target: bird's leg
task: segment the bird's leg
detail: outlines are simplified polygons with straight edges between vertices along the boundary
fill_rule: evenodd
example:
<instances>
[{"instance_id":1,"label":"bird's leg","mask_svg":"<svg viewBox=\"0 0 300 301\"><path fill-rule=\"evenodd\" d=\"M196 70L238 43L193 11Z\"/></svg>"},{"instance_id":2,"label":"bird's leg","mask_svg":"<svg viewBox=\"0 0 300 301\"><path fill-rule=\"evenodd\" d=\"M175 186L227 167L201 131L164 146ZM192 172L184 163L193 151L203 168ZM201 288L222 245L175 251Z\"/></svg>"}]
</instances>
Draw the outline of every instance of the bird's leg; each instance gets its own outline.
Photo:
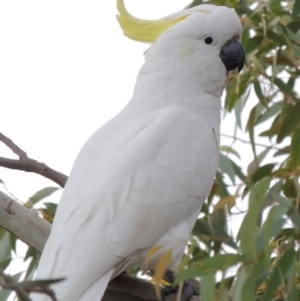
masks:
<instances>
[{"instance_id":1,"label":"bird's leg","mask_svg":"<svg viewBox=\"0 0 300 301\"><path fill-rule=\"evenodd\" d=\"M188 281L184 281L183 286L181 292L180 301L189 301L192 297L194 295L199 295L199 293L192 283ZM178 285L177 287L170 285L172 286L166 286L162 291L162 298L165 299L170 295L174 293L177 293L178 289ZM164 279L170 283L173 283L175 279L175 275L173 271L167 270L164 276Z\"/></svg>"}]
</instances>

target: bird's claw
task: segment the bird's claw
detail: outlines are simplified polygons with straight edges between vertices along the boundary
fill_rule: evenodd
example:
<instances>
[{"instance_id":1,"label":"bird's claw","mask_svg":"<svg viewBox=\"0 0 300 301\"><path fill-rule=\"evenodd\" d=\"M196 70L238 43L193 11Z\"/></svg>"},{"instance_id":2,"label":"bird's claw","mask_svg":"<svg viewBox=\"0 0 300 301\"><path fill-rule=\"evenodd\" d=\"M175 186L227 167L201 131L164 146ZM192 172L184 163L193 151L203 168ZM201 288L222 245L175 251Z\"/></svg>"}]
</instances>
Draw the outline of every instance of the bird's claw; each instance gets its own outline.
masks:
<instances>
[{"instance_id":1,"label":"bird's claw","mask_svg":"<svg viewBox=\"0 0 300 301\"><path fill-rule=\"evenodd\" d=\"M181 292L180 301L189 301L192 297L192 296L196 295L198 296L199 294L198 290L194 287L192 283L188 281L184 281L183 286ZM162 291L162 297L164 301L170 294L177 293L178 290L178 286L174 287L175 286L166 286Z\"/></svg>"}]
</instances>

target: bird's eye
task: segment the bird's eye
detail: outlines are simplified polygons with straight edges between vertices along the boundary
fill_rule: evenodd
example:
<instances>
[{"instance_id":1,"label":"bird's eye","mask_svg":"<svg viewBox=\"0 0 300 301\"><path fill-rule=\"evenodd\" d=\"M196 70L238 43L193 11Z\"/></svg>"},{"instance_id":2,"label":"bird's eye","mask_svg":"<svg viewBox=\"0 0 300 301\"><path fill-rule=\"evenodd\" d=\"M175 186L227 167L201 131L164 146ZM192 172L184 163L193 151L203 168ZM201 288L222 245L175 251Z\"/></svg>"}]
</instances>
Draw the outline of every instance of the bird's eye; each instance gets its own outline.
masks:
<instances>
[{"instance_id":1,"label":"bird's eye","mask_svg":"<svg viewBox=\"0 0 300 301\"><path fill-rule=\"evenodd\" d=\"M213 42L213 38L211 37L206 37L204 40L206 44L212 44Z\"/></svg>"}]
</instances>

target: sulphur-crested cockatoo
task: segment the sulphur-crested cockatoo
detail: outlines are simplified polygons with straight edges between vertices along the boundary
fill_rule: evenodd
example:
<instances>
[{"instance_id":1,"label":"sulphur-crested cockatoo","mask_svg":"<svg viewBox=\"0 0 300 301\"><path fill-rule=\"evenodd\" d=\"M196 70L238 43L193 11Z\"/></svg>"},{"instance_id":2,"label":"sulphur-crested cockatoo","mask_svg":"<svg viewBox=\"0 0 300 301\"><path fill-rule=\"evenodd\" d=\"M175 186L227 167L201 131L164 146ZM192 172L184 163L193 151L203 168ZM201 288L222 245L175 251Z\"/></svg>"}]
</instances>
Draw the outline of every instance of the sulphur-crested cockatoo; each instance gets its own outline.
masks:
<instances>
[{"instance_id":1,"label":"sulphur-crested cockatoo","mask_svg":"<svg viewBox=\"0 0 300 301\"><path fill-rule=\"evenodd\" d=\"M59 301L96 301L101 299L109 281L129 267L143 266L150 250L156 250L151 256L146 268L154 269L159 258L168 251L172 253L168 270L175 270L179 263L201 207L210 191L219 161L220 98L227 82L229 71L235 68L241 69L244 62L244 53L239 40L242 28L239 18L233 10L222 6L202 5L181 11L156 21L148 21L135 18L126 11L123 0L118 0L118 20L126 36L139 41L154 43L145 54L145 62L139 73L133 96L127 106L114 118L98 130L86 143L76 159L57 210L50 236L45 246L38 269L36 279L49 279L65 277L66 280L52 286ZM30 296L34 301L51 300L43 294L34 293Z\"/></svg>"}]
</instances>

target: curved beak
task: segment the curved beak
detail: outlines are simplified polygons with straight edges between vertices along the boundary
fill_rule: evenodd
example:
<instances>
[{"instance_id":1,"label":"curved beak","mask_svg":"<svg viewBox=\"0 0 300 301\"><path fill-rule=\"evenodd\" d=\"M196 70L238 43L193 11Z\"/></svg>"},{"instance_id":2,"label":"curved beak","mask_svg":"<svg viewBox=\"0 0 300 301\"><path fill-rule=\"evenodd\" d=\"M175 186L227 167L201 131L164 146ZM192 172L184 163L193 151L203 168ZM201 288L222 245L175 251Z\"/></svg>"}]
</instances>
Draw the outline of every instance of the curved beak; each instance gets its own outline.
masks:
<instances>
[{"instance_id":1,"label":"curved beak","mask_svg":"<svg viewBox=\"0 0 300 301\"><path fill-rule=\"evenodd\" d=\"M221 50L220 57L222 61L225 66L227 71L230 71L236 68L238 68L238 72L240 72L244 66L245 56L243 48L241 44L237 38L233 38L223 46Z\"/></svg>"}]
</instances>

